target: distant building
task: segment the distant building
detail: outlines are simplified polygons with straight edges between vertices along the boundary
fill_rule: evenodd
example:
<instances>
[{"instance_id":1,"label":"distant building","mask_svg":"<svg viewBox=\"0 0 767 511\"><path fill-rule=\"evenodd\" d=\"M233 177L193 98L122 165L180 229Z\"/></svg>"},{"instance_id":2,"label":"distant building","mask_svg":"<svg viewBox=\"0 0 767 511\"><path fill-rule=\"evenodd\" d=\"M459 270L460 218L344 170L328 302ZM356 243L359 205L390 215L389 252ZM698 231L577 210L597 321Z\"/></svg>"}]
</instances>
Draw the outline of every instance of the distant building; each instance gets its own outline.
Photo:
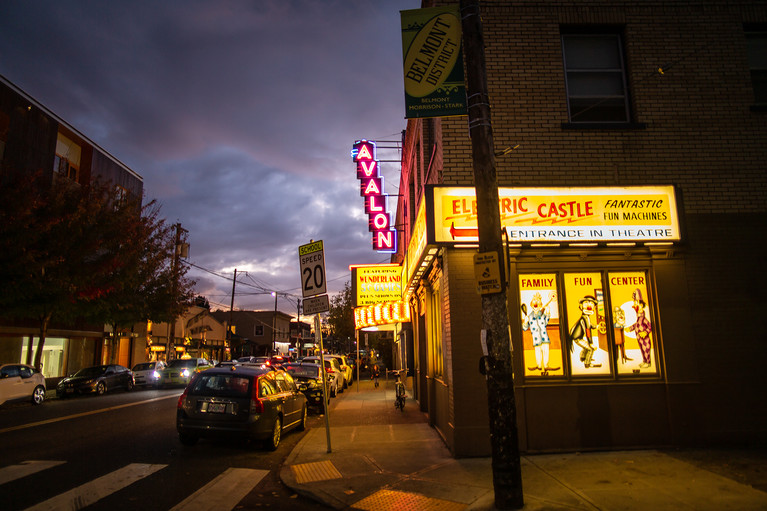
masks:
<instances>
[{"instance_id":1,"label":"distant building","mask_svg":"<svg viewBox=\"0 0 767 511\"><path fill-rule=\"evenodd\" d=\"M767 441L766 371L767 345L763 324L767 309L764 261L767 218L767 7L764 1L666 0L662 2L537 0L519 2L486 0L480 1L497 178L501 193L501 223L509 242L499 266L505 268L521 451L609 449L708 443L746 443ZM471 140L466 116L408 120L395 224L403 229L394 261L405 264L409 304L413 308L414 396L455 457L490 455L486 381L477 368L481 355L481 301L477 289L494 279L475 264L477 244ZM453 4L426 0L424 6Z\"/></svg>"},{"instance_id":2,"label":"distant building","mask_svg":"<svg viewBox=\"0 0 767 511\"><path fill-rule=\"evenodd\" d=\"M110 181L128 194L138 197L143 196L143 178L6 79L0 75L0 169L4 172L32 173L41 170L50 178L63 178L86 184L97 178ZM110 357L128 367L134 360L143 361L143 356L135 360L134 337L123 337L114 344L116 353L109 353L110 343L105 343L105 326L80 323L74 324L51 323L46 340L42 359L44 375L49 378L61 377L84 366L107 362ZM26 362L28 353L37 347L37 326L32 323L20 321L0 325L0 363L13 362Z\"/></svg>"},{"instance_id":3,"label":"distant building","mask_svg":"<svg viewBox=\"0 0 767 511\"><path fill-rule=\"evenodd\" d=\"M291 315L278 311L219 311L210 313L227 327L230 323L233 327L231 337L232 358L238 358L242 356L260 356L276 353L288 355L291 342Z\"/></svg>"}]
</instances>

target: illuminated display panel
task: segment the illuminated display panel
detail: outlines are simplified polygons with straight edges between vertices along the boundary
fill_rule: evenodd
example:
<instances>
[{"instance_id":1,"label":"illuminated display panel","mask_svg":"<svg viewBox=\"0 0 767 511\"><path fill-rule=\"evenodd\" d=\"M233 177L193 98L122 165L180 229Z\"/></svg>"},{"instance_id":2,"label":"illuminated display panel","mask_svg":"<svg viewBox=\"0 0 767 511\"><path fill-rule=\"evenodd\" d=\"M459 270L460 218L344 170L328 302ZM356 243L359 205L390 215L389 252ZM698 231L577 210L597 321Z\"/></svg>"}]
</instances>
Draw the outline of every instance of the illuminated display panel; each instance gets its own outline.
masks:
<instances>
[{"instance_id":1,"label":"illuminated display panel","mask_svg":"<svg viewBox=\"0 0 767 511\"><path fill-rule=\"evenodd\" d=\"M367 306L385 302L401 301L403 288L402 281L402 266L393 264L386 265L356 265L352 267L353 288L355 300L355 306Z\"/></svg>"},{"instance_id":2,"label":"illuminated display panel","mask_svg":"<svg viewBox=\"0 0 767 511\"><path fill-rule=\"evenodd\" d=\"M560 333L559 298L557 291L557 275L553 273L538 273L534 274L520 274L519 281L524 354L525 375L529 376L564 375L564 370L562 341Z\"/></svg>"},{"instance_id":3,"label":"illuminated display panel","mask_svg":"<svg viewBox=\"0 0 767 511\"><path fill-rule=\"evenodd\" d=\"M648 270L609 271L519 273L519 292L525 377L537 378L569 377L656 376L660 371L658 365L658 333L654 323L655 307L650 294Z\"/></svg>"},{"instance_id":4,"label":"illuminated display panel","mask_svg":"<svg viewBox=\"0 0 767 511\"><path fill-rule=\"evenodd\" d=\"M612 308L610 324L612 328L615 345L615 355L619 374L635 374L639 372L657 372L655 335L653 331L650 298L648 291L646 272L608 272L608 278Z\"/></svg>"},{"instance_id":5,"label":"illuminated display panel","mask_svg":"<svg viewBox=\"0 0 767 511\"><path fill-rule=\"evenodd\" d=\"M631 187L537 188L499 188L499 208L502 224L511 243L569 242L673 242L681 239L676 200L673 186L638 186ZM430 187L433 194L435 243L461 243L478 241L475 189L471 187L437 187Z\"/></svg>"},{"instance_id":6,"label":"illuminated display panel","mask_svg":"<svg viewBox=\"0 0 767 511\"><path fill-rule=\"evenodd\" d=\"M570 353L570 367L572 375L602 375L611 373L604 302L604 286L601 273L595 272L586 273L565 273L563 278L565 297L565 309L567 321L566 330L566 342L567 348Z\"/></svg>"}]
</instances>

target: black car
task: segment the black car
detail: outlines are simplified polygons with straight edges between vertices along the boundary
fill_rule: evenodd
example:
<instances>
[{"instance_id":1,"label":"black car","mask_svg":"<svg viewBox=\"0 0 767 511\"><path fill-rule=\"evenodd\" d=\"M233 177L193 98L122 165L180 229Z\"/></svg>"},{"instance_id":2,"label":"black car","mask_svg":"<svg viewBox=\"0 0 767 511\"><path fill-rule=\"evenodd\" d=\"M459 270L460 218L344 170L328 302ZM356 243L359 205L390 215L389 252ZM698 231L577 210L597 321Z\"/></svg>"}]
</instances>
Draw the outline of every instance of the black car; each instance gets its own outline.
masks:
<instances>
[{"instance_id":1,"label":"black car","mask_svg":"<svg viewBox=\"0 0 767 511\"><path fill-rule=\"evenodd\" d=\"M290 374L284 371L253 365L234 365L229 367L213 368L196 374L178 400L176 425L180 441L186 445L194 445L199 438L219 438L264 441L266 447L273 450L279 445L283 431L295 428L302 430L306 428L307 410L306 396L299 390Z\"/></svg>"},{"instance_id":2,"label":"black car","mask_svg":"<svg viewBox=\"0 0 767 511\"><path fill-rule=\"evenodd\" d=\"M321 381L321 367L316 364L287 363L282 368L292 375L298 387L307 397L307 402L310 406L314 406L324 413L325 407L323 400L323 391ZM333 378L330 374L325 377L328 381ZM326 390L331 387L328 383Z\"/></svg>"},{"instance_id":3,"label":"black car","mask_svg":"<svg viewBox=\"0 0 767 511\"><path fill-rule=\"evenodd\" d=\"M56 393L59 398L63 398L73 394L94 393L98 395L102 395L108 391L119 388L129 391L133 389L135 385L134 376L131 370L126 367L115 364L109 364L83 368L72 375L60 381L57 386Z\"/></svg>"}]
</instances>

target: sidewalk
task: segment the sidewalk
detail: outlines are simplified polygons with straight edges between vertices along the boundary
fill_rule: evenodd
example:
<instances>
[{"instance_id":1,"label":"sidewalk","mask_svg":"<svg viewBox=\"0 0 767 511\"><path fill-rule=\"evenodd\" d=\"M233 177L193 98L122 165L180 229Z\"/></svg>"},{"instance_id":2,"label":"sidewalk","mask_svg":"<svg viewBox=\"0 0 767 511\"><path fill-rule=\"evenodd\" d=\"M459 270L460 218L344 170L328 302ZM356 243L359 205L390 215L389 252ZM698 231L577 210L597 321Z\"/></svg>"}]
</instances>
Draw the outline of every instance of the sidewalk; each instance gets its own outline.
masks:
<instances>
[{"instance_id":1,"label":"sidewalk","mask_svg":"<svg viewBox=\"0 0 767 511\"><path fill-rule=\"evenodd\" d=\"M394 408L393 382L382 381L377 390L369 379L358 382L330 402L330 454L325 426L310 429L286 459L280 474L283 483L298 493L336 509L363 510L431 510L446 511L495 509L490 458L453 459L435 428L431 428L415 402L409 399L403 413ZM700 467L700 463L689 462L656 450L527 455L521 458L525 510L767 510L767 493ZM758 458L755 470L760 478L767 466L765 460Z\"/></svg>"}]
</instances>

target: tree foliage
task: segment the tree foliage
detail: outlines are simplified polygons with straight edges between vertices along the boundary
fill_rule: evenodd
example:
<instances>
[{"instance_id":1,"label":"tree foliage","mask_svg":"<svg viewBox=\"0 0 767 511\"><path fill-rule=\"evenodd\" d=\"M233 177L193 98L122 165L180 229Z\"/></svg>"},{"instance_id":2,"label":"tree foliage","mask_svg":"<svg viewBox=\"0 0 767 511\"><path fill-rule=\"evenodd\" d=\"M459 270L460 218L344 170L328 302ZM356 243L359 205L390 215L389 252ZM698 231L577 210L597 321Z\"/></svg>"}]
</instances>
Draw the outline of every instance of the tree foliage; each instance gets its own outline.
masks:
<instances>
[{"instance_id":1,"label":"tree foliage","mask_svg":"<svg viewBox=\"0 0 767 511\"><path fill-rule=\"evenodd\" d=\"M189 297L193 283L185 278L185 268L178 268L177 278L178 286L174 289L174 274L171 264L173 252L176 248L175 235L159 216L159 209L154 202L141 207L139 199L126 198L117 187L97 182L85 186L57 176L51 182L38 174L5 174L0 185L0 284L4 292L0 295L0 314L14 319L37 321L40 333L35 363L39 368L47 328L52 320L71 323L81 319L116 325L132 323L148 319L165 320L178 312Z\"/></svg>"},{"instance_id":2,"label":"tree foliage","mask_svg":"<svg viewBox=\"0 0 767 511\"><path fill-rule=\"evenodd\" d=\"M350 284L347 280L343 290L331 299L330 308L327 318L327 321L330 334L336 339L355 338L355 331L353 315L353 303L352 289Z\"/></svg>"}]
</instances>

